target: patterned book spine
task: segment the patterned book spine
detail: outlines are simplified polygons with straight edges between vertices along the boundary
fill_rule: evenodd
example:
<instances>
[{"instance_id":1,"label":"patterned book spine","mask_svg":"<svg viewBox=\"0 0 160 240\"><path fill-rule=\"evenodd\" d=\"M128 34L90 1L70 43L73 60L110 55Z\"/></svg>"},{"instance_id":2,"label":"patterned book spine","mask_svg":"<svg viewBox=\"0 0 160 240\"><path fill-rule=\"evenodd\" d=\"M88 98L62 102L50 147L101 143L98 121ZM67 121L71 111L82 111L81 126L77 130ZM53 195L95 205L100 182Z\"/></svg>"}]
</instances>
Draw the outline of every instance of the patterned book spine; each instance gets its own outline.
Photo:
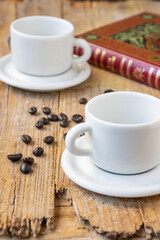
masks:
<instances>
[{"instance_id":1,"label":"patterned book spine","mask_svg":"<svg viewBox=\"0 0 160 240\"><path fill-rule=\"evenodd\" d=\"M90 59L89 58L89 63L96 66L110 71L138 82L142 83L154 88L160 89L160 69L156 66L150 64L128 56L108 49L101 47L98 46L90 43L91 49L92 49L92 53ZM83 49L78 47L74 47L74 53L80 56L81 55L83 54Z\"/></svg>"}]
</instances>

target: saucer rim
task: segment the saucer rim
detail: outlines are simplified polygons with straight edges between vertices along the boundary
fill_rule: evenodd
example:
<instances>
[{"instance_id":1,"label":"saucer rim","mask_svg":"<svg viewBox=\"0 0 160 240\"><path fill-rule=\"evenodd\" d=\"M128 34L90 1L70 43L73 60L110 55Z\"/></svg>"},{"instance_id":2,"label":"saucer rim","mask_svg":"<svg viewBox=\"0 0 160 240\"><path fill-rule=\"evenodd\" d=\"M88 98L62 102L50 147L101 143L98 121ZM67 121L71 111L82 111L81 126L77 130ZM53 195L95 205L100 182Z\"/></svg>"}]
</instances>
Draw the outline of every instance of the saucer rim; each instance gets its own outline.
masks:
<instances>
[{"instance_id":1,"label":"saucer rim","mask_svg":"<svg viewBox=\"0 0 160 240\"><path fill-rule=\"evenodd\" d=\"M72 64L71 68L65 72L61 74L62 76L68 72L74 65L79 66L80 70L80 71L76 76L75 78L72 78L64 82L65 81L61 81L60 83L55 82L57 83L52 82L51 85L49 82L47 85L43 85L37 86L33 84L29 83L28 84L23 82L22 83L10 80L8 76L7 77L4 70L3 72L1 67L5 65L7 62L11 62L11 53L8 54L0 58L0 81L4 82L4 83L14 87L26 90L37 92L48 92L61 90L76 86L77 85L82 83L88 79L91 73L91 69L89 64L86 62L84 62L80 64ZM22 76L27 76L27 74L21 72L17 70ZM31 76L29 74L28 77L32 77L34 80L34 77L37 79L38 78L37 76ZM54 78L57 76L49 76L49 78L53 77ZM46 77L39 77L41 78L48 78ZM14 77L11 79L15 79Z\"/></svg>"},{"instance_id":2,"label":"saucer rim","mask_svg":"<svg viewBox=\"0 0 160 240\"><path fill-rule=\"evenodd\" d=\"M71 166L70 162L73 162L71 158L67 157L70 156L76 158L77 156L71 153L70 153L66 148L62 154L61 161L61 165L64 172L68 177L70 179L75 183L84 188L91 191L96 193L114 197L133 198L137 198L151 196L155 195L160 194L160 183L158 184L153 184L150 186L140 186L137 182L137 188L136 190L129 187L124 189L125 188L120 189L116 187L112 186L102 185L99 184L98 189L94 185L94 181L92 185L91 186L90 182L85 181L85 179L77 173L73 167ZM100 171L102 171L106 174L110 175L110 174L118 176L116 175L118 174L111 173L103 170L99 168L90 160L90 163L96 168L100 169ZM133 178L135 177L136 179L136 174L134 175L117 175L120 177L126 177L127 179L131 177ZM77 139L77 143L83 140L85 136L84 136ZM160 168L160 164L155 167L148 171L152 171L156 168ZM147 172L143 172L145 173L140 173L140 176L145 176ZM85 158L84 156L82 157L78 156L78 158ZM96 179L95 177L96 185L97 183ZM89 158L88 156L85 157Z\"/></svg>"}]
</instances>

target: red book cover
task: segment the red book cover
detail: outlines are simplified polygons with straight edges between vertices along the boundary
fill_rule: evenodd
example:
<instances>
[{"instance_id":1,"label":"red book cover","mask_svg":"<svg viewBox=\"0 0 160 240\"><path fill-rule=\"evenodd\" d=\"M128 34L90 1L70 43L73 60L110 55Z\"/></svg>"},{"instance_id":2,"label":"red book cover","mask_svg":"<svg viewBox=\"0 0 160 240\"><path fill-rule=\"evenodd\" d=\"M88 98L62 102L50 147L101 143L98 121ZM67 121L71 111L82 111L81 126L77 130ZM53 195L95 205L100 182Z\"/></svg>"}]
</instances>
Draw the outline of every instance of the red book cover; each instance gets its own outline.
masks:
<instances>
[{"instance_id":1,"label":"red book cover","mask_svg":"<svg viewBox=\"0 0 160 240\"><path fill-rule=\"evenodd\" d=\"M160 89L160 16L158 15L146 12L137 15L117 22L94 29L76 36L84 39L88 41L91 47L92 51L91 57L89 62L94 65L131 79L158 89ZM83 52L82 48L75 47L75 54L81 55Z\"/></svg>"}]
</instances>

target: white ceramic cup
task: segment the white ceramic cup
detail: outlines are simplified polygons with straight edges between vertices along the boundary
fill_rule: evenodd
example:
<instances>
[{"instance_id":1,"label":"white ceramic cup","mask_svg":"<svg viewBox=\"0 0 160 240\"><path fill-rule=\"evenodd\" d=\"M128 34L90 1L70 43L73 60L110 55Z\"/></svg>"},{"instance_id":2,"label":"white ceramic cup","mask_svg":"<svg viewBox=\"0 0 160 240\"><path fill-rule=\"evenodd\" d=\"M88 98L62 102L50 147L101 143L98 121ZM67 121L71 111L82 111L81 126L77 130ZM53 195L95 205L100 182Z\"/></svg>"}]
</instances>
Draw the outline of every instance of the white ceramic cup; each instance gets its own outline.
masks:
<instances>
[{"instance_id":1,"label":"white ceramic cup","mask_svg":"<svg viewBox=\"0 0 160 240\"><path fill-rule=\"evenodd\" d=\"M18 70L23 72L27 74L39 76L46 76L57 75L62 73L66 71L70 68L72 64L76 64L81 63L86 61L90 58L91 52L90 46L86 41L82 39L78 39L74 38L74 29L73 25L69 22L63 19L53 17L45 16L30 16L15 20L10 26L11 36L11 46L12 60L15 66ZM77 58L73 58L73 46L79 46L83 48L84 52L82 56Z\"/></svg>"},{"instance_id":2,"label":"white ceramic cup","mask_svg":"<svg viewBox=\"0 0 160 240\"><path fill-rule=\"evenodd\" d=\"M94 164L101 168L110 172L121 174L134 174L146 171L156 166L160 161L160 101L158 98L145 94L133 92L114 92L97 96L88 102L85 109L85 123L82 123L75 126L67 133L66 140L66 148L72 153L79 156L90 156ZM85 138L86 142L85 146L79 147L75 145L76 137L85 132Z\"/></svg>"}]
</instances>

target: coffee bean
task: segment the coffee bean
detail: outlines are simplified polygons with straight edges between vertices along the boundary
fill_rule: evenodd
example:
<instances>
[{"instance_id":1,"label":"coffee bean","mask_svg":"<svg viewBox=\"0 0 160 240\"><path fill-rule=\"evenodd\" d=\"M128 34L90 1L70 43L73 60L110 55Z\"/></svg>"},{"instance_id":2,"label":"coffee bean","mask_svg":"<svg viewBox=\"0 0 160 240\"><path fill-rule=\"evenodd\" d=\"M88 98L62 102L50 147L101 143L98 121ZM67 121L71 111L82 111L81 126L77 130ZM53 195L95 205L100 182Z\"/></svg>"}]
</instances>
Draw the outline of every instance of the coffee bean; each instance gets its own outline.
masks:
<instances>
[{"instance_id":1,"label":"coffee bean","mask_svg":"<svg viewBox=\"0 0 160 240\"><path fill-rule=\"evenodd\" d=\"M64 133L63 138L65 140L67 133Z\"/></svg>"},{"instance_id":2,"label":"coffee bean","mask_svg":"<svg viewBox=\"0 0 160 240\"><path fill-rule=\"evenodd\" d=\"M58 116L58 118L61 122L63 120L68 120L68 116L66 114L62 113L61 112Z\"/></svg>"},{"instance_id":3,"label":"coffee bean","mask_svg":"<svg viewBox=\"0 0 160 240\"><path fill-rule=\"evenodd\" d=\"M72 116L72 120L77 123L78 123L82 122L83 118L83 116L79 114L75 114Z\"/></svg>"},{"instance_id":4,"label":"coffee bean","mask_svg":"<svg viewBox=\"0 0 160 240\"><path fill-rule=\"evenodd\" d=\"M44 153L44 149L40 147L38 147L33 150L33 154L36 156L40 156Z\"/></svg>"},{"instance_id":5,"label":"coffee bean","mask_svg":"<svg viewBox=\"0 0 160 240\"><path fill-rule=\"evenodd\" d=\"M32 140L32 138L28 135L22 135L21 139L23 139L21 140L27 144L29 144Z\"/></svg>"},{"instance_id":6,"label":"coffee bean","mask_svg":"<svg viewBox=\"0 0 160 240\"><path fill-rule=\"evenodd\" d=\"M42 110L44 114L49 115L51 111L51 109L47 107L43 107Z\"/></svg>"},{"instance_id":7,"label":"coffee bean","mask_svg":"<svg viewBox=\"0 0 160 240\"><path fill-rule=\"evenodd\" d=\"M50 121L58 121L58 116L54 114L50 114L52 115L48 115L49 122Z\"/></svg>"},{"instance_id":8,"label":"coffee bean","mask_svg":"<svg viewBox=\"0 0 160 240\"><path fill-rule=\"evenodd\" d=\"M87 99L85 98L81 98L79 101L80 104L86 104L87 103Z\"/></svg>"},{"instance_id":9,"label":"coffee bean","mask_svg":"<svg viewBox=\"0 0 160 240\"><path fill-rule=\"evenodd\" d=\"M114 92L114 90L110 89L108 89L103 92L106 93Z\"/></svg>"},{"instance_id":10,"label":"coffee bean","mask_svg":"<svg viewBox=\"0 0 160 240\"><path fill-rule=\"evenodd\" d=\"M24 174L28 174L31 170L31 165L27 164L28 163L23 163L20 167L20 171Z\"/></svg>"},{"instance_id":11,"label":"coffee bean","mask_svg":"<svg viewBox=\"0 0 160 240\"><path fill-rule=\"evenodd\" d=\"M63 120L60 122L60 126L65 128L66 126L67 128L68 124L67 120Z\"/></svg>"},{"instance_id":12,"label":"coffee bean","mask_svg":"<svg viewBox=\"0 0 160 240\"><path fill-rule=\"evenodd\" d=\"M34 163L34 159L31 157L26 157L28 158L24 158L23 161L23 162L28 164L31 165Z\"/></svg>"},{"instance_id":13,"label":"coffee bean","mask_svg":"<svg viewBox=\"0 0 160 240\"><path fill-rule=\"evenodd\" d=\"M37 112L37 108L36 107L33 107L29 108L28 112L33 115L34 114Z\"/></svg>"},{"instance_id":14,"label":"coffee bean","mask_svg":"<svg viewBox=\"0 0 160 240\"><path fill-rule=\"evenodd\" d=\"M39 129L43 128L44 125L42 121L38 120L40 121L36 121L38 122L34 125Z\"/></svg>"},{"instance_id":15,"label":"coffee bean","mask_svg":"<svg viewBox=\"0 0 160 240\"><path fill-rule=\"evenodd\" d=\"M22 157L23 155L20 153L16 154L11 154L6 157L13 162L15 162L19 161Z\"/></svg>"},{"instance_id":16,"label":"coffee bean","mask_svg":"<svg viewBox=\"0 0 160 240\"><path fill-rule=\"evenodd\" d=\"M47 118L43 117L38 120L41 121L42 121L44 125L46 125L50 122L49 121Z\"/></svg>"},{"instance_id":17,"label":"coffee bean","mask_svg":"<svg viewBox=\"0 0 160 240\"><path fill-rule=\"evenodd\" d=\"M43 139L45 143L50 144L54 141L54 137L52 136L47 136Z\"/></svg>"}]
</instances>

